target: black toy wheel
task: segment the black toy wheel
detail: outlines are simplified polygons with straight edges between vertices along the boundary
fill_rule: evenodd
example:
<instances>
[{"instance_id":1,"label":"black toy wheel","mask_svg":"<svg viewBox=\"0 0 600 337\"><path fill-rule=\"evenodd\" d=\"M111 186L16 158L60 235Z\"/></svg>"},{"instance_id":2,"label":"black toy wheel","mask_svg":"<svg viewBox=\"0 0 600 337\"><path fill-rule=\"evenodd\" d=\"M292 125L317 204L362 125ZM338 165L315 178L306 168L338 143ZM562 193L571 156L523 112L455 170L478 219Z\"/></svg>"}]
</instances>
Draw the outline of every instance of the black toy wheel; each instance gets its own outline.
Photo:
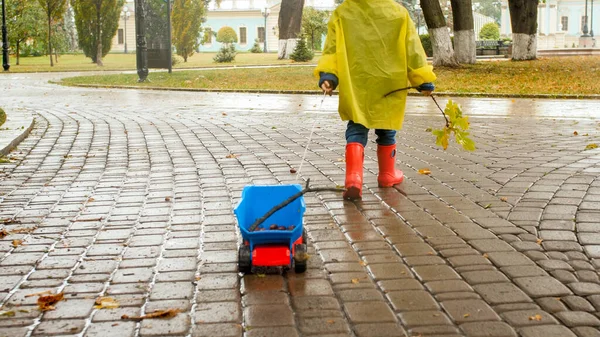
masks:
<instances>
[{"instance_id":1,"label":"black toy wheel","mask_svg":"<svg viewBox=\"0 0 600 337\"><path fill-rule=\"evenodd\" d=\"M308 256L307 249L307 245L305 244L297 244L296 246L295 244L294 265L294 269L296 273L302 273L306 271L307 267Z\"/></svg>"},{"instance_id":2,"label":"black toy wheel","mask_svg":"<svg viewBox=\"0 0 600 337\"><path fill-rule=\"evenodd\" d=\"M252 265L251 264L251 256L250 247L245 245L242 246L238 248L238 271L244 273L250 273Z\"/></svg>"}]
</instances>

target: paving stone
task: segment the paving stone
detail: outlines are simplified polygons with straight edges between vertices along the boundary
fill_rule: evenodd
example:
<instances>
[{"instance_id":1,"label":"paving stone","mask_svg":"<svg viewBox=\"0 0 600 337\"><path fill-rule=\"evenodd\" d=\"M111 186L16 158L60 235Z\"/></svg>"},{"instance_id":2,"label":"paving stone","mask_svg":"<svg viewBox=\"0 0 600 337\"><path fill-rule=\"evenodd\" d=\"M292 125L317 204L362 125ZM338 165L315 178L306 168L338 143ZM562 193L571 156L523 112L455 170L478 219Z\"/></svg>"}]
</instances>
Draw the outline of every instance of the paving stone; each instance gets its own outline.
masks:
<instances>
[{"instance_id":1,"label":"paving stone","mask_svg":"<svg viewBox=\"0 0 600 337\"><path fill-rule=\"evenodd\" d=\"M587 312L575 311L562 311L554 314L563 324L569 327L584 326L593 326L597 327L600 326L600 319L593 315Z\"/></svg>"},{"instance_id":2,"label":"paving stone","mask_svg":"<svg viewBox=\"0 0 600 337\"><path fill-rule=\"evenodd\" d=\"M443 265L436 265L432 266L417 266L413 268L416 275L420 280L424 282L440 280L447 280L460 279L460 277L451 267Z\"/></svg>"},{"instance_id":3,"label":"paving stone","mask_svg":"<svg viewBox=\"0 0 600 337\"><path fill-rule=\"evenodd\" d=\"M258 328L253 327L246 332L245 336L252 337L274 337L283 336L298 337L299 335L295 327L280 327Z\"/></svg>"},{"instance_id":4,"label":"paving stone","mask_svg":"<svg viewBox=\"0 0 600 337\"><path fill-rule=\"evenodd\" d=\"M441 305L449 315L451 319L460 324L469 322L480 321L499 321L500 317L482 300L453 300L441 302Z\"/></svg>"},{"instance_id":5,"label":"paving stone","mask_svg":"<svg viewBox=\"0 0 600 337\"><path fill-rule=\"evenodd\" d=\"M583 282L577 282L575 283L571 283L568 285L574 293L581 296L585 296L592 295L600 293L600 285L595 283Z\"/></svg>"},{"instance_id":6,"label":"paving stone","mask_svg":"<svg viewBox=\"0 0 600 337\"><path fill-rule=\"evenodd\" d=\"M394 322L395 318L393 313L385 302L381 301L367 301L363 302L351 302L344 305L344 309L348 316L349 321L357 324L362 323L390 322Z\"/></svg>"},{"instance_id":7,"label":"paving stone","mask_svg":"<svg viewBox=\"0 0 600 337\"><path fill-rule=\"evenodd\" d=\"M181 313L176 316L172 318L168 319L144 319L141 324L140 334L150 336L156 336L179 335L188 333L191 318L187 315Z\"/></svg>"},{"instance_id":8,"label":"paving stone","mask_svg":"<svg viewBox=\"0 0 600 337\"><path fill-rule=\"evenodd\" d=\"M216 323L239 322L241 318L239 304L235 302L211 302L207 303L199 303L196 309L194 319L196 323Z\"/></svg>"},{"instance_id":9,"label":"paving stone","mask_svg":"<svg viewBox=\"0 0 600 337\"><path fill-rule=\"evenodd\" d=\"M527 326L540 325L557 324L558 322L553 316L546 312L542 310L519 310L517 311L511 311L502 313L501 316L505 319L507 323L514 327L520 327Z\"/></svg>"},{"instance_id":10,"label":"paving stone","mask_svg":"<svg viewBox=\"0 0 600 337\"><path fill-rule=\"evenodd\" d=\"M402 327L395 323L366 323L362 324L358 324L354 326L354 331L358 337L401 337L406 336L406 333Z\"/></svg>"},{"instance_id":11,"label":"paving stone","mask_svg":"<svg viewBox=\"0 0 600 337\"><path fill-rule=\"evenodd\" d=\"M518 329L517 332L523 337L576 337L576 335L570 330L567 327L559 325L544 325L540 326L525 327Z\"/></svg>"},{"instance_id":12,"label":"paving stone","mask_svg":"<svg viewBox=\"0 0 600 337\"><path fill-rule=\"evenodd\" d=\"M502 273L496 270L486 270L482 271L474 271L464 272L460 274L468 283L472 285L485 283L489 283L508 282L508 278Z\"/></svg>"},{"instance_id":13,"label":"paving stone","mask_svg":"<svg viewBox=\"0 0 600 337\"><path fill-rule=\"evenodd\" d=\"M492 252L488 254L488 257L492 263L498 267L514 266L523 265L530 265L534 264L533 262L521 253L517 252Z\"/></svg>"},{"instance_id":14,"label":"paving stone","mask_svg":"<svg viewBox=\"0 0 600 337\"><path fill-rule=\"evenodd\" d=\"M475 322L471 323L464 323L459 326L464 331L467 336L474 337L516 337L517 335L515 331L512 327L507 324L503 322Z\"/></svg>"},{"instance_id":15,"label":"paving stone","mask_svg":"<svg viewBox=\"0 0 600 337\"><path fill-rule=\"evenodd\" d=\"M597 328L589 327L577 327L572 329L573 332L579 337L598 337L600 336L600 332Z\"/></svg>"},{"instance_id":16,"label":"paving stone","mask_svg":"<svg viewBox=\"0 0 600 337\"><path fill-rule=\"evenodd\" d=\"M561 301L565 303L571 310L576 311L580 311L593 312L596 310L595 309L585 298L577 296L566 296L561 298Z\"/></svg>"},{"instance_id":17,"label":"paving stone","mask_svg":"<svg viewBox=\"0 0 600 337\"><path fill-rule=\"evenodd\" d=\"M531 302L532 300L521 290L511 283L507 282L501 283L478 284L474 286L475 291L481 295L486 302L492 305L511 303Z\"/></svg>"},{"instance_id":18,"label":"paving stone","mask_svg":"<svg viewBox=\"0 0 600 337\"><path fill-rule=\"evenodd\" d=\"M392 304L394 310L399 312L410 311L415 311L438 310L439 306L433 297L427 291L413 290L409 290L405 291L394 291L387 293L387 297Z\"/></svg>"},{"instance_id":19,"label":"paving stone","mask_svg":"<svg viewBox=\"0 0 600 337\"><path fill-rule=\"evenodd\" d=\"M268 304L266 305L252 305L244 308L244 312L245 322L248 326L255 327L293 326L294 324L294 317L291 308L287 305Z\"/></svg>"},{"instance_id":20,"label":"paving stone","mask_svg":"<svg viewBox=\"0 0 600 337\"><path fill-rule=\"evenodd\" d=\"M192 332L192 336L197 337L237 337L242 335L242 324L232 323L211 324L201 323L197 323L194 328Z\"/></svg>"},{"instance_id":21,"label":"paving stone","mask_svg":"<svg viewBox=\"0 0 600 337\"><path fill-rule=\"evenodd\" d=\"M435 310L433 311L412 311L406 312L399 314L399 317L405 327L412 328L419 326L425 326L448 325L454 325L444 313L440 311Z\"/></svg>"},{"instance_id":22,"label":"paving stone","mask_svg":"<svg viewBox=\"0 0 600 337\"><path fill-rule=\"evenodd\" d=\"M514 281L523 291L533 298L542 297L552 296L556 297L568 295L572 294L568 288L558 281L550 277L538 276L540 277L526 277L516 278Z\"/></svg>"}]
</instances>

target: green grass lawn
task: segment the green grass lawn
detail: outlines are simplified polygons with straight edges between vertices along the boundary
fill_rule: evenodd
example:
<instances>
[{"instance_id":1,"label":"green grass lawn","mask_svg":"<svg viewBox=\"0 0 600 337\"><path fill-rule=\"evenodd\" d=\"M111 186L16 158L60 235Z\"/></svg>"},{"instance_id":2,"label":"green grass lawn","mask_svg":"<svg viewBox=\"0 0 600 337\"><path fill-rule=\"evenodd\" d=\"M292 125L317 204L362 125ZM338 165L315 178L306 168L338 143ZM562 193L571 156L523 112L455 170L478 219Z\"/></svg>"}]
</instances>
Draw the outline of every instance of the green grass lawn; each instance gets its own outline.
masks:
<instances>
[{"instance_id":1,"label":"green grass lawn","mask_svg":"<svg viewBox=\"0 0 600 337\"><path fill-rule=\"evenodd\" d=\"M104 67L99 67L88 58L81 54L73 55L63 55L58 57L58 62L51 68L48 56L34 57L20 57L20 65L16 65L16 59L13 54L10 58L11 65L10 72L39 72L82 71L136 70L136 54L114 54L110 53L103 59ZM276 53L238 53L235 62L228 64L224 64L214 63L213 58L217 53L198 53L188 58L188 62L177 64L173 69L182 68L196 68L226 66L237 65L269 65L273 64L278 65L292 64L294 61L286 60L278 60ZM313 63L318 62L318 57L314 57Z\"/></svg>"},{"instance_id":2,"label":"green grass lawn","mask_svg":"<svg viewBox=\"0 0 600 337\"><path fill-rule=\"evenodd\" d=\"M438 76L436 83L436 92L446 92L524 95L538 94L561 95L596 95L600 93L600 83L597 79L600 74L600 56L576 56L572 57L551 57L525 62L501 61L482 61L472 65L466 65L458 69L444 68L436 68L435 71ZM255 69L230 69L178 71L171 74L163 72L150 72L150 83L137 83L137 74L125 75L86 76L63 79L63 83L68 85L85 84L92 84L104 86L128 86L201 89L247 89L294 90L316 90L317 86L312 74L314 68L311 66Z\"/></svg>"}]
</instances>

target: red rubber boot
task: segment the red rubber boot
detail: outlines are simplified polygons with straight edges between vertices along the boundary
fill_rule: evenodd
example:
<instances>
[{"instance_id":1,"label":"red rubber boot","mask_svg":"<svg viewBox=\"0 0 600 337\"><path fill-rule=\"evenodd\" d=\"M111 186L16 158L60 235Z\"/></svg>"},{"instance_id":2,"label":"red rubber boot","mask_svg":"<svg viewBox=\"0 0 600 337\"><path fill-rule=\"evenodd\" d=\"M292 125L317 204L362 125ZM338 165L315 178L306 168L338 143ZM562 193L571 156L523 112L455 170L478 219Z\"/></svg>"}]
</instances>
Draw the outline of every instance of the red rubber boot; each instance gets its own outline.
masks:
<instances>
[{"instance_id":1,"label":"red rubber boot","mask_svg":"<svg viewBox=\"0 0 600 337\"><path fill-rule=\"evenodd\" d=\"M346 199L358 199L362 197L363 170L364 152L364 148L362 144L358 143L348 143L346 147L346 169L345 186L346 190L342 196Z\"/></svg>"},{"instance_id":2,"label":"red rubber boot","mask_svg":"<svg viewBox=\"0 0 600 337\"><path fill-rule=\"evenodd\" d=\"M396 144L383 146L384 145L378 145L377 151L378 159L379 172L378 177L378 183L379 187L390 187L394 185L399 184L403 181L404 177L402 170L395 169L396 148Z\"/></svg>"}]
</instances>

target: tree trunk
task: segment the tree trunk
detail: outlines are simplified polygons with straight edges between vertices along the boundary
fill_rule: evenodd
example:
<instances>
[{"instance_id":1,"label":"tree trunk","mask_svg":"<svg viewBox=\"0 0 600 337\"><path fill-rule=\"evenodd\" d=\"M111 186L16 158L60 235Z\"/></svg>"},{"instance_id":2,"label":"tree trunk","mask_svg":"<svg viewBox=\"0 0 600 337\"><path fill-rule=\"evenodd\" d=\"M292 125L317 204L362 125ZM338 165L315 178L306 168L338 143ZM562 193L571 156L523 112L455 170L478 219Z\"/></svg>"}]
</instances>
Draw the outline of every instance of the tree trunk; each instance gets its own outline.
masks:
<instances>
[{"instance_id":1,"label":"tree trunk","mask_svg":"<svg viewBox=\"0 0 600 337\"><path fill-rule=\"evenodd\" d=\"M282 0L278 19L279 37L279 48L278 59L289 59L290 54L292 53L296 45L301 29L302 15L305 0ZM265 40L267 37L266 26L265 28Z\"/></svg>"},{"instance_id":2,"label":"tree trunk","mask_svg":"<svg viewBox=\"0 0 600 337\"><path fill-rule=\"evenodd\" d=\"M423 14L427 25L431 40L433 51L433 66L439 66L458 67L459 65L456 59L449 33L443 13L440 4L438 0L421 0L420 3L423 10Z\"/></svg>"},{"instance_id":3,"label":"tree trunk","mask_svg":"<svg viewBox=\"0 0 600 337\"><path fill-rule=\"evenodd\" d=\"M17 41L16 44L16 65L19 65L20 63L20 41Z\"/></svg>"},{"instance_id":4,"label":"tree trunk","mask_svg":"<svg viewBox=\"0 0 600 337\"><path fill-rule=\"evenodd\" d=\"M513 49L512 60L532 60L536 59L537 53L537 40L536 36L538 4L538 0L510 0L508 4L510 14L513 39Z\"/></svg>"},{"instance_id":5,"label":"tree trunk","mask_svg":"<svg viewBox=\"0 0 600 337\"><path fill-rule=\"evenodd\" d=\"M96 1L97 19L97 47L96 60L97 65L101 67L103 66L102 57L103 56L102 49L103 48L102 43L101 17L101 11L102 1Z\"/></svg>"},{"instance_id":6,"label":"tree trunk","mask_svg":"<svg viewBox=\"0 0 600 337\"><path fill-rule=\"evenodd\" d=\"M51 14L49 10L48 13L48 52L50 59L50 64L52 68L54 65L53 60L51 40Z\"/></svg>"},{"instance_id":7,"label":"tree trunk","mask_svg":"<svg viewBox=\"0 0 600 337\"><path fill-rule=\"evenodd\" d=\"M476 48L472 4L471 0L451 0L454 29L454 47L456 59L459 63L472 64L476 63Z\"/></svg>"},{"instance_id":8,"label":"tree trunk","mask_svg":"<svg viewBox=\"0 0 600 337\"><path fill-rule=\"evenodd\" d=\"M54 50L55 64L58 64L58 53L56 49L56 47Z\"/></svg>"}]
</instances>

